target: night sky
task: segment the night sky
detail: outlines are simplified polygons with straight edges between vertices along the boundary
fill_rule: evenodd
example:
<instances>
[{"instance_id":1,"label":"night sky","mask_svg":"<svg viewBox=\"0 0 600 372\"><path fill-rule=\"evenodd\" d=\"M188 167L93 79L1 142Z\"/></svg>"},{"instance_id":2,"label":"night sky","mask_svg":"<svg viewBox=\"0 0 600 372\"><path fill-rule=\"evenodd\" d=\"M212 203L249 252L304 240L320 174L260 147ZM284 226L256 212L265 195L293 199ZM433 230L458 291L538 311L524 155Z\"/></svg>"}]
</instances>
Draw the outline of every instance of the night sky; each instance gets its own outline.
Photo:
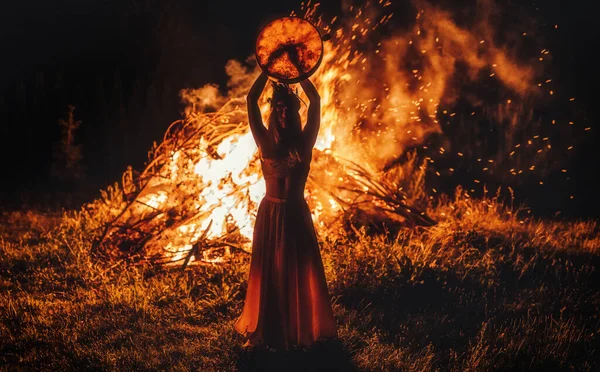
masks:
<instances>
[{"instance_id":1,"label":"night sky","mask_svg":"<svg viewBox=\"0 0 600 372\"><path fill-rule=\"evenodd\" d=\"M63 184L52 183L49 166L53 145L58 139L57 120L65 115L67 104L74 104L83 123L80 134L84 152L89 195L94 196L99 188L118 180L126 165L143 166L151 141L159 141L168 125L179 117L178 90L188 87L198 87L210 82L224 86L226 79L224 65L230 59L245 60L253 51L255 38L261 25L298 7L301 1L201 1L181 0L165 2L156 0L95 0L83 1L65 0L49 1L34 0L22 2L4 2L0 14L0 36L3 53L0 62L0 127L4 144L2 152L3 173L0 203L21 198L24 193L65 188ZM576 198L569 207L577 216L598 216L600 207L595 178L597 149L600 144L597 108L599 73L594 55L600 46L597 17L589 1L572 2L551 0L535 2L506 1L504 5L527 12L542 25L559 25L558 32L544 36L553 56L553 74L564 92L576 98L576 116L593 128L577 147L573 159L572 185ZM149 91L153 93L162 111L149 113L146 106L133 104L138 91L143 93L147 104ZM338 15L341 1L325 1L324 12ZM468 8L472 1L432 1L443 5ZM112 142L108 140L121 132L115 121L129 126L122 138ZM403 16L396 16L390 27L402 27ZM409 8L406 2L394 1L398 11ZM119 114L127 106L127 115Z\"/></svg>"}]
</instances>

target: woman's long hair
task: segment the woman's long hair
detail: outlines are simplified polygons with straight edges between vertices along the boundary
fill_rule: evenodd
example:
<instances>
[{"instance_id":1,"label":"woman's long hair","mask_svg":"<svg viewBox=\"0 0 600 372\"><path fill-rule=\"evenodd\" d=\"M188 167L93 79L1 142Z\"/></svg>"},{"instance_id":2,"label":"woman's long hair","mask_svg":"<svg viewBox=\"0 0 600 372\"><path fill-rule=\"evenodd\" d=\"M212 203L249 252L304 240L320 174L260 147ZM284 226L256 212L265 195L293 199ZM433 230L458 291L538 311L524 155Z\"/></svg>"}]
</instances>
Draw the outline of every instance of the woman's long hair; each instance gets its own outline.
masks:
<instances>
[{"instance_id":1,"label":"woman's long hair","mask_svg":"<svg viewBox=\"0 0 600 372\"><path fill-rule=\"evenodd\" d=\"M281 84L273 84L273 95L270 101L272 110L268 120L268 133L274 145L274 152L277 157L284 157L289 154L298 154L300 147L300 140L302 137L302 130L301 119L299 111L300 107L300 101L296 94L287 85ZM276 105L283 105L287 106L285 120L285 129L281 124L277 115L274 111Z\"/></svg>"}]
</instances>

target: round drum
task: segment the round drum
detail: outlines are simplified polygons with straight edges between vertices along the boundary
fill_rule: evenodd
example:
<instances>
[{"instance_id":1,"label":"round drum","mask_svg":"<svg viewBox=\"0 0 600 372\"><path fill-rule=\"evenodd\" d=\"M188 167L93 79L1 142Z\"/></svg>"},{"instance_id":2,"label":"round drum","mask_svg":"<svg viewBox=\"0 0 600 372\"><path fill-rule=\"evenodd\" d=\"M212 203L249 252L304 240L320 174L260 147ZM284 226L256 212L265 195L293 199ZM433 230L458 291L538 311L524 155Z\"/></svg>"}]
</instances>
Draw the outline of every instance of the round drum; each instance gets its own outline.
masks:
<instances>
[{"instance_id":1,"label":"round drum","mask_svg":"<svg viewBox=\"0 0 600 372\"><path fill-rule=\"evenodd\" d=\"M259 34L256 44L256 56L258 64L269 77L279 82L290 84L304 80L314 73L318 68L323 56L323 43L320 33L310 22L298 17L283 17L275 20L266 25Z\"/></svg>"}]
</instances>

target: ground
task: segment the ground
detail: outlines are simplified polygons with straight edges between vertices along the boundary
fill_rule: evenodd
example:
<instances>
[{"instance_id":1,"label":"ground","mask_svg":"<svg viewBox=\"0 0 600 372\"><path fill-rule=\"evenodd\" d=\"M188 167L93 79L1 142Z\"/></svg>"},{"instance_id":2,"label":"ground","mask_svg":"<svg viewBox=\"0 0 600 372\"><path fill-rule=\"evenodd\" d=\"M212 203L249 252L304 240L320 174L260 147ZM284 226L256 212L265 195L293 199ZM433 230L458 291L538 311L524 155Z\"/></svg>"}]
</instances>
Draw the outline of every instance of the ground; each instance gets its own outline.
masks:
<instances>
[{"instance_id":1,"label":"ground","mask_svg":"<svg viewBox=\"0 0 600 372\"><path fill-rule=\"evenodd\" d=\"M129 263L98 255L91 246L101 224L86 210L47 212L26 211L3 213L0 219L0 368L4 370L79 370L83 369L104 370L395 370L418 371L441 370L599 370L600 290L600 235L597 221L552 221L529 217L525 210L510 209L495 199L440 201L430 212L439 224L429 228L403 229L376 234L365 228L335 230L320 235L321 249L339 334L339 341L317 345L314 349L285 352L245 350L242 338L232 327L243 306L249 256L239 253L226 264L161 267Z\"/></svg>"}]
</instances>

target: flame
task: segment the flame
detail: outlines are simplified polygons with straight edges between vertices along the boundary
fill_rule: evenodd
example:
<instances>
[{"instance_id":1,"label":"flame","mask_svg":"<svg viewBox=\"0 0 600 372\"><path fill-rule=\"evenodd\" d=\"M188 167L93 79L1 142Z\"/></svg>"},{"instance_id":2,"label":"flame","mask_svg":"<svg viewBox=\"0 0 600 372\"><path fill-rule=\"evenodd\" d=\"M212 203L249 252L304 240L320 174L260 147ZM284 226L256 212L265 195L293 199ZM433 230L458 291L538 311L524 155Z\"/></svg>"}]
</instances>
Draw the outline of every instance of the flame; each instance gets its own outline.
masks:
<instances>
[{"instance_id":1,"label":"flame","mask_svg":"<svg viewBox=\"0 0 600 372\"><path fill-rule=\"evenodd\" d=\"M322 125L316 145L311 176L305 195L312 209L314 222L322 228L341 212L340 204L331 194L332 185L345 185L353 175L338 161L353 162L376 174L409 150L424 144L432 135L442 133L442 123L454 119L453 105L461 96L460 85L455 82L457 74L467 81L477 81L484 75L503 87L511 99L499 101L497 116L516 118L525 98L539 94L539 70L527 63L519 62L514 53L504 45L495 43L497 36L491 25L495 7L484 0L479 18L468 28L457 25L450 13L423 1L415 1L416 18L411 28L377 40L377 31L394 16L387 9L391 2L381 1L360 7L350 6L344 16L326 22L317 14L318 4L307 3L301 8L302 16L333 37L330 42L326 42L321 66L311 78L321 95ZM245 240L241 247L249 249L257 205L266 192L257 159L257 149L246 121L245 96L259 72L259 67L247 67L235 60L225 66L230 79L228 95L222 95L215 85L181 91L181 97L186 104L185 117L188 122L214 125L215 130L203 132L193 151L184 152L174 148L166 165L138 198L141 202L126 217L137 221L148 213L148 209L184 209L184 223L174 228L165 228L163 233L145 245L175 260L181 260L203 235L210 239L226 236L236 229ZM451 142L433 149L441 156L463 157L463 152L453 149ZM259 101L265 124L269 109L267 98L271 93L268 87ZM186 193L195 195L192 205L181 206L181 187ZM503 160L484 159L486 170L491 169ZM507 137L515 132L518 119L510 121ZM223 257L211 258L205 254L199 259L209 262L221 262ZM307 108L303 107L300 114L305 122ZM340 191L339 198L350 198ZM510 173L518 173L513 166Z\"/></svg>"}]
</instances>

